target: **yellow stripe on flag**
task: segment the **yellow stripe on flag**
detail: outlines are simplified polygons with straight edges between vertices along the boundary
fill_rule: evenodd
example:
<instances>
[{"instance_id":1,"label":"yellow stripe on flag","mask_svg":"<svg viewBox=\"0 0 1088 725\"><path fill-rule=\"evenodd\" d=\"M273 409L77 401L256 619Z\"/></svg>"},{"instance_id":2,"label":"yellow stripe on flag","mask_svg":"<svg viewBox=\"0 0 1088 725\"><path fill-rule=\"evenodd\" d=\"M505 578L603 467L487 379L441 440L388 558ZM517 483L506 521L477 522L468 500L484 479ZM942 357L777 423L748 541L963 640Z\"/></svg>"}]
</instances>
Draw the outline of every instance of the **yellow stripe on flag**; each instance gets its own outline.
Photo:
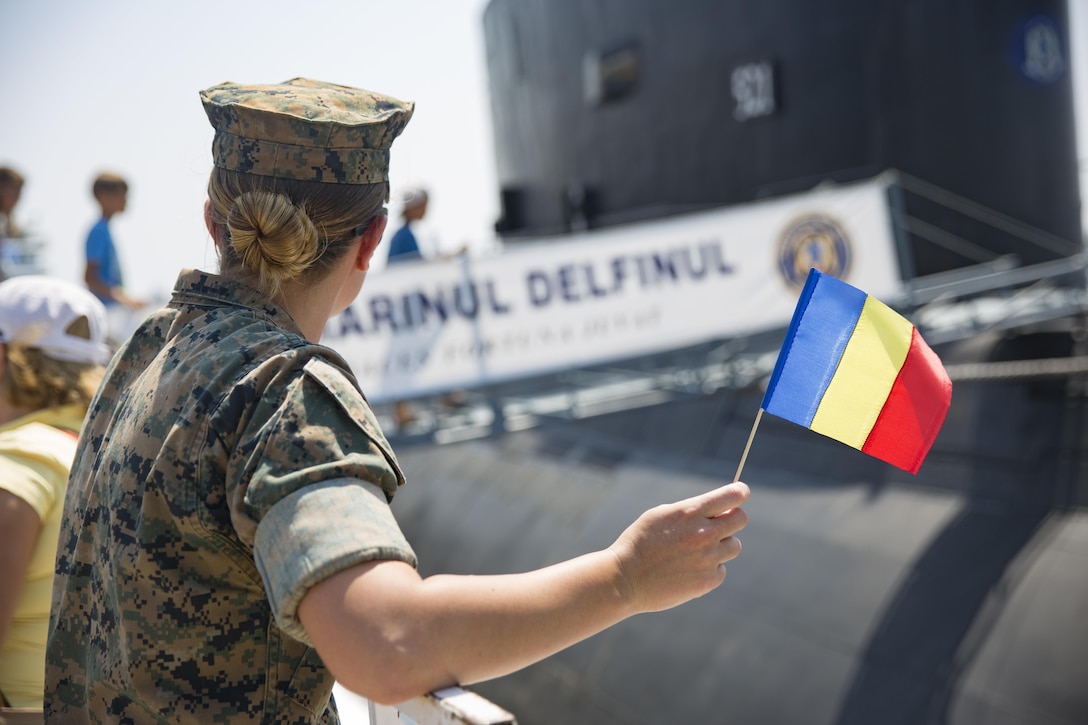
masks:
<instances>
[{"instance_id":1,"label":"yellow stripe on flag","mask_svg":"<svg viewBox=\"0 0 1088 725\"><path fill-rule=\"evenodd\" d=\"M878 300L870 296L866 300L856 326L833 377L826 390L813 419L811 429L860 450L874 425L909 351L913 327L911 323Z\"/></svg>"}]
</instances>

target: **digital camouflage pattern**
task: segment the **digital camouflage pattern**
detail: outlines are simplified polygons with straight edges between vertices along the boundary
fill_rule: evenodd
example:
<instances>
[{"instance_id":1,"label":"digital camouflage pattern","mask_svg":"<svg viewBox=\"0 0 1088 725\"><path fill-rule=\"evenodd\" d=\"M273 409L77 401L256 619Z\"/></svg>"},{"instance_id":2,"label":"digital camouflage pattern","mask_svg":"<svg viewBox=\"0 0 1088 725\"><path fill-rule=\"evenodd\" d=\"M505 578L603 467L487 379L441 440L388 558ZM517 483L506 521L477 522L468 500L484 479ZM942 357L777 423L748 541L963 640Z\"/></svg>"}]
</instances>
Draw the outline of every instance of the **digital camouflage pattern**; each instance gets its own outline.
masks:
<instances>
[{"instance_id":1,"label":"digital camouflage pattern","mask_svg":"<svg viewBox=\"0 0 1088 725\"><path fill-rule=\"evenodd\" d=\"M413 114L414 104L369 91L299 78L281 84L257 85L219 84L200 93L205 110L216 132L213 147L214 165L224 169L280 178L331 183L367 184L387 181L390 150L393 140L401 133Z\"/></svg>"},{"instance_id":2,"label":"digital camouflage pattern","mask_svg":"<svg viewBox=\"0 0 1088 725\"><path fill-rule=\"evenodd\" d=\"M46 668L46 722L333 723L339 721L330 696L333 681L298 622L294 609L307 589L333 573L368 559L394 559L416 564L387 504L403 480L398 464L345 362L329 348L307 341L291 318L252 288L200 271L181 274L170 304L147 320L113 359L81 435L68 492L58 550Z\"/></svg>"}]
</instances>

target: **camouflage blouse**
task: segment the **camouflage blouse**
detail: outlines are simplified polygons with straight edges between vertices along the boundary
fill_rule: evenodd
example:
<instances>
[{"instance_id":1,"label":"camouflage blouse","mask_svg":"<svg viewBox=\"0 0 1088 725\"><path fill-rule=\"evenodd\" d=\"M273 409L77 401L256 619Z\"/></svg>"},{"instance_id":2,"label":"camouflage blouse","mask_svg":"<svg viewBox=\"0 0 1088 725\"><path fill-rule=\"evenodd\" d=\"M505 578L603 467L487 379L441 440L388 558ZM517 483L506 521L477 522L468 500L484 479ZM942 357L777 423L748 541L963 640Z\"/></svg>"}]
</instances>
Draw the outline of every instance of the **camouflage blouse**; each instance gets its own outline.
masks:
<instances>
[{"instance_id":1,"label":"camouflage blouse","mask_svg":"<svg viewBox=\"0 0 1088 725\"><path fill-rule=\"evenodd\" d=\"M82 433L70 483L59 542L47 656L45 703L47 722L337 723L330 695L333 679L309 643L295 611L308 587L345 568L374 558L416 562L387 505L404 478L394 456L347 365L333 350L307 341L292 319L252 289L213 274L189 270L180 276L170 303L147 320L112 360Z\"/></svg>"}]
</instances>

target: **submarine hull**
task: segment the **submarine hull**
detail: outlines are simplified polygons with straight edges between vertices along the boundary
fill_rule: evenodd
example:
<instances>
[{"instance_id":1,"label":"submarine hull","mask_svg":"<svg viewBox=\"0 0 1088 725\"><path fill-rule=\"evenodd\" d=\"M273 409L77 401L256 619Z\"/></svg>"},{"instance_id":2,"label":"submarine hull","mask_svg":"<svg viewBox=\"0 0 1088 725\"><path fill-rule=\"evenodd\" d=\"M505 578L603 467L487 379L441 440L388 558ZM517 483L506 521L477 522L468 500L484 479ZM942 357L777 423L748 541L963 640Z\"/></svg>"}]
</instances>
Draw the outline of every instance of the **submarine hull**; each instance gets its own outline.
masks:
<instances>
[{"instance_id":1,"label":"submarine hull","mask_svg":"<svg viewBox=\"0 0 1088 725\"><path fill-rule=\"evenodd\" d=\"M734 722L796 725L883 723L1076 723L1088 721L1088 535L1088 403L1071 378L957 382L948 421L918 476L912 476L802 428L764 415L742 477L751 485L750 523L740 537L744 548L720 589L675 609L638 616L516 674L472 687L517 715L520 723L615 723ZM726 390L660 405L447 446L409 446L398 449L409 483L393 504L425 573L491 574L529 570L609 545L640 512L654 505L701 493L731 478L758 406L760 391ZM989 339L985 357L977 358L979 338L941 352L945 359L1014 359L1052 343L1026 336Z\"/></svg>"}]
</instances>

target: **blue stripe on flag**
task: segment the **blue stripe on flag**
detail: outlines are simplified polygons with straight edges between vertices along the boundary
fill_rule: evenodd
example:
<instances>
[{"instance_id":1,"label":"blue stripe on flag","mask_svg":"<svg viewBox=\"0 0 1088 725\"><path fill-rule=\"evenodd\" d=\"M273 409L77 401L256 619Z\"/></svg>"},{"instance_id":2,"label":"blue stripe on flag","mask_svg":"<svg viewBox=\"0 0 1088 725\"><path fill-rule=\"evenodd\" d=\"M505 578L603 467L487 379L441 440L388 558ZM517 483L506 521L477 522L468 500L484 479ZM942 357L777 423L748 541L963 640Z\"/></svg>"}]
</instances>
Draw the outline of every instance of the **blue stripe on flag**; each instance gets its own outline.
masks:
<instances>
[{"instance_id":1,"label":"blue stripe on flag","mask_svg":"<svg viewBox=\"0 0 1088 725\"><path fill-rule=\"evenodd\" d=\"M795 423L809 427L851 337L867 297L866 293L812 268L798 302L761 407L767 412Z\"/></svg>"}]
</instances>

